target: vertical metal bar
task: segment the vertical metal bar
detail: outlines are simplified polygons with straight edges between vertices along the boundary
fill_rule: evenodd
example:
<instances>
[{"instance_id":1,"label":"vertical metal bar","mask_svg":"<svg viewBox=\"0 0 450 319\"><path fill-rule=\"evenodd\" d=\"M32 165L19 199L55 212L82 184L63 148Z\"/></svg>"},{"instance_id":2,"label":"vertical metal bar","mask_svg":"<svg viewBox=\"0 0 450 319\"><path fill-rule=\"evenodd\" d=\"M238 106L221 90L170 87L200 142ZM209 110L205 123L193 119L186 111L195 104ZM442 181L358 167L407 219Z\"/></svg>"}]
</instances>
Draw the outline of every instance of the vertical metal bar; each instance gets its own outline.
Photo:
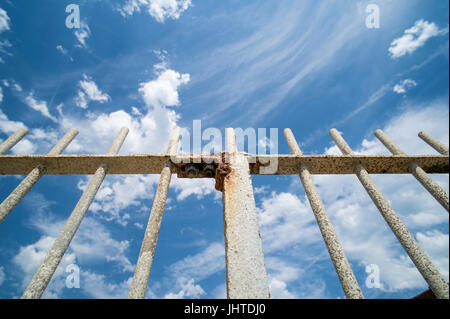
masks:
<instances>
[{"instance_id":1,"label":"vertical metal bar","mask_svg":"<svg viewBox=\"0 0 450 319\"><path fill-rule=\"evenodd\" d=\"M97 192L107 173L107 164L102 164L97 170L86 188L76 206L67 220L62 229L30 283L22 296L22 299L27 299L40 298L46 288L69 245L84 217ZM128 133L128 128L123 127L114 141L107 153L109 155L116 154L123 143Z\"/></svg>"},{"instance_id":2,"label":"vertical metal bar","mask_svg":"<svg viewBox=\"0 0 450 319\"><path fill-rule=\"evenodd\" d=\"M14 146L27 134L28 134L28 129L24 128L21 128L9 137L1 144L0 145L0 155L4 154L8 151Z\"/></svg>"},{"instance_id":3,"label":"vertical metal bar","mask_svg":"<svg viewBox=\"0 0 450 319\"><path fill-rule=\"evenodd\" d=\"M427 132L425 131L420 131L418 135L419 137L432 147L438 152L443 155L449 155L449 149L446 145L442 143Z\"/></svg>"},{"instance_id":4,"label":"vertical metal bar","mask_svg":"<svg viewBox=\"0 0 450 319\"><path fill-rule=\"evenodd\" d=\"M409 164L409 169L411 173L422 185L447 211L449 211L449 197L445 190L440 187L415 161L414 161ZM406 155L406 153L387 136L383 131L379 129L375 131L375 135L389 150L392 154L397 155Z\"/></svg>"},{"instance_id":5,"label":"vertical metal bar","mask_svg":"<svg viewBox=\"0 0 450 319\"><path fill-rule=\"evenodd\" d=\"M145 298L147 288L158 237L163 214L171 179L171 164L168 162L161 172L160 178L156 192L147 226L146 228L134 274L131 284L128 296L129 299L141 299ZM174 154L177 152L181 129L179 127L175 127L172 132L168 148L168 154Z\"/></svg>"},{"instance_id":6,"label":"vertical metal bar","mask_svg":"<svg viewBox=\"0 0 450 319\"><path fill-rule=\"evenodd\" d=\"M235 136L233 128L226 128L226 141L229 164L232 171L224 178L223 187L223 209L225 244L227 297L232 299L239 298L270 298L269 289L260 234L248 161L243 153L237 153Z\"/></svg>"},{"instance_id":7,"label":"vertical metal bar","mask_svg":"<svg viewBox=\"0 0 450 319\"><path fill-rule=\"evenodd\" d=\"M10 213L19 203L30 190L39 180L45 173L45 168L43 165L39 165L33 169L11 193L0 205L0 222L1 224L4 220ZM48 154L49 155L57 155L62 153L62 152L75 137L79 132L73 128L67 132L64 137L59 140L58 142Z\"/></svg>"},{"instance_id":8,"label":"vertical metal bar","mask_svg":"<svg viewBox=\"0 0 450 319\"><path fill-rule=\"evenodd\" d=\"M337 273L346 297L350 299L360 299L364 298L360 288L332 225L323 203L317 190L307 166L303 164L300 168L299 175L317 222L332 261ZM301 156L302 153L291 130L287 127L283 132L289 147L292 154Z\"/></svg>"},{"instance_id":9,"label":"vertical metal bar","mask_svg":"<svg viewBox=\"0 0 450 319\"><path fill-rule=\"evenodd\" d=\"M401 244L404 249L437 297L445 299L449 299L449 286L437 269L432 263L429 258L421 248L410 233L407 228L378 188L365 169L360 163L355 163L354 170L356 175L389 226ZM354 153L336 129L332 129L329 133L341 151L345 155L350 155Z\"/></svg>"}]
</instances>

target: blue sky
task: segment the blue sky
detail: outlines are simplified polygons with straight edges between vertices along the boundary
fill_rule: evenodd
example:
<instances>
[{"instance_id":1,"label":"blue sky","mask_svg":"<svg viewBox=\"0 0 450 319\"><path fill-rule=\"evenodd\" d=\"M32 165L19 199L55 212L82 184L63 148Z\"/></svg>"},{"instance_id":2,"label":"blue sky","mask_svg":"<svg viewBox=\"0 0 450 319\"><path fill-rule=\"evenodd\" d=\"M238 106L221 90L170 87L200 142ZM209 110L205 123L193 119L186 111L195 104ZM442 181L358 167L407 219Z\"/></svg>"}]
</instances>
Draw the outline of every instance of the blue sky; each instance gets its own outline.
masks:
<instances>
[{"instance_id":1,"label":"blue sky","mask_svg":"<svg viewBox=\"0 0 450 319\"><path fill-rule=\"evenodd\" d=\"M0 0L0 141L23 126L31 132L8 154L45 154L72 126L81 131L64 154L99 154L106 151L122 125L131 129L120 154L165 152L171 129L176 125L192 130L193 120L202 120L202 128L278 128L278 153L290 153L281 131L290 126L305 154L339 154L327 132L335 126L355 151L368 154L389 154L372 134L380 127L410 154L437 154L416 136L423 129L449 145L449 41L448 28L448 1L271 1L130 0L102 1L16 1ZM126 298L159 176L137 176L107 176L102 186L43 297L48 298ZM214 180L181 180L173 176L147 292L148 298L225 298L225 265L221 194L214 189ZM300 182L298 176L252 176L271 293L273 298L344 298L343 293ZM315 182L366 298L409 298L425 290L427 286L354 176L314 176ZM81 176L44 176L0 226L0 298L19 298L77 202L89 178ZM449 279L449 214L410 176L374 176L374 180L445 278ZM73 3L80 7L81 28L66 28L66 6ZM379 266L381 288L367 288L365 267L372 264ZM380 28L366 28L367 4L377 4L380 10ZM68 264L76 264L80 270L80 289L65 287ZM24 177L20 176L1 176L0 194L4 199ZM432 176L448 192L448 175Z\"/></svg>"}]
</instances>

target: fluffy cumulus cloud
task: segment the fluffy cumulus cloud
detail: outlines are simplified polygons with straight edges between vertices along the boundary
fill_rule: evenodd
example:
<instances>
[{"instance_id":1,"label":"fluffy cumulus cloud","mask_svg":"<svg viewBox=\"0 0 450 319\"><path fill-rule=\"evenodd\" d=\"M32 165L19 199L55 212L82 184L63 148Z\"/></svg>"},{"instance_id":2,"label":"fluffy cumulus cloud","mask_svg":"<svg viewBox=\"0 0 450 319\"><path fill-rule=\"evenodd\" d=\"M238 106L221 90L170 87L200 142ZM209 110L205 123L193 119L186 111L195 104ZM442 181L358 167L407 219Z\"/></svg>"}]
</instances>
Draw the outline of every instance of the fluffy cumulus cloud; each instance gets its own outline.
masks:
<instances>
[{"instance_id":1,"label":"fluffy cumulus cloud","mask_svg":"<svg viewBox=\"0 0 450 319\"><path fill-rule=\"evenodd\" d=\"M183 12L189 8L192 4L191 0L127 0L125 4L118 9L120 13L124 16L131 15L135 12L140 12L142 7L154 18L159 22L162 23L168 18L177 20Z\"/></svg>"},{"instance_id":2,"label":"fluffy cumulus cloud","mask_svg":"<svg viewBox=\"0 0 450 319\"><path fill-rule=\"evenodd\" d=\"M397 84L393 87L393 91L398 94L405 94L407 90L416 86L417 86L417 82L411 79L406 79Z\"/></svg>"},{"instance_id":3,"label":"fluffy cumulus cloud","mask_svg":"<svg viewBox=\"0 0 450 319\"><path fill-rule=\"evenodd\" d=\"M104 103L109 101L110 97L108 94L104 93L98 88L97 84L93 81L91 77L90 77L83 73L83 79L79 83L80 89L75 100L77 106L86 109L88 106L89 101L96 101L100 103Z\"/></svg>"},{"instance_id":4,"label":"fluffy cumulus cloud","mask_svg":"<svg viewBox=\"0 0 450 319\"><path fill-rule=\"evenodd\" d=\"M159 74L157 79L146 82L141 84L139 91L142 95L145 102L147 106L178 106L180 103L179 99L178 88L180 85L188 83L190 80L190 74L181 74L175 71L169 69L165 69Z\"/></svg>"},{"instance_id":5,"label":"fluffy cumulus cloud","mask_svg":"<svg viewBox=\"0 0 450 319\"><path fill-rule=\"evenodd\" d=\"M137 210L138 212L149 211L154 192L154 186L158 181L158 175L132 175L128 176L107 176L98 192L96 197L89 210L96 213L99 217L108 221L114 221L123 226L127 225L130 219L130 214L135 215ZM90 178L85 178L78 185L79 189L84 190Z\"/></svg>"},{"instance_id":6,"label":"fluffy cumulus cloud","mask_svg":"<svg viewBox=\"0 0 450 319\"><path fill-rule=\"evenodd\" d=\"M439 29L435 23L426 21L422 19L415 22L414 26L404 31L404 35L400 37L393 40L388 50L392 58L398 58L404 56L404 55L413 53L416 50L424 45L428 39L440 35L448 33L448 28L444 29Z\"/></svg>"},{"instance_id":7,"label":"fluffy cumulus cloud","mask_svg":"<svg viewBox=\"0 0 450 319\"><path fill-rule=\"evenodd\" d=\"M195 298L199 298L200 296L205 294L204 290L200 286L195 284L194 279L188 280L182 278L182 280L179 280L179 284L182 288L176 293L168 293L163 297L166 299L174 299Z\"/></svg>"},{"instance_id":8,"label":"fluffy cumulus cloud","mask_svg":"<svg viewBox=\"0 0 450 319\"><path fill-rule=\"evenodd\" d=\"M181 86L188 83L190 79L189 74L181 74L160 63L155 66L155 78L148 81L140 83L138 90L145 105L144 109L132 106L131 112L121 110L110 113L88 113L83 117L61 114L60 126L64 132L75 126L80 133L67 149L67 153L105 153L122 126L129 128L129 132L120 152L125 153L165 153L167 149L168 139L179 118L178 113L170 107L180 106L179 91ZM128 224L130 215L128 211L134 209L149 209L154 192L154 186L158 180L158 176L154 175L147 176L107 176L91 209L107 220L113 220L124 226ZM201 196L211 194L214 190L214 184L203 181L182 181L175 178L174 184L178 193L177 200L182 200L191 195ZM91 78L84 76L84 80L80 82L80 92L87 103L88 100L105 101L110 97L100 91ZM79 184L79 188L83 189L88 183L89 178L83 178ZM79 107L83 105L81 98Z\"/></svg>"},{"instance_id":9,"label":"fluffy cumulus cloud","mask_svg":"<svg viewBox=\"0 0 450 319\"><path fill-rule=\"evenodd\" d=\"M129 241L119 241L115 239L105 225L92 217L85 217L77 233L63 258L43 296L45 298L60 298L66 285L67 267L74 264L80 269L80 288L89 296L96 298L125 298L129 287L129 283L134 267L126 256L129 245ZM47 201L41 194L31 194L31 197L26 199L25 203L28 208L34 210L36 214L33 219L28 222L30 226L38 231L42 235L36 242L20 247L12 261L22 273L21 290L26 287L45 257L63 225L64 221L56 219L55 215L51 212L52 203ZM124 273L130 275L129 279L117 284L109 282L107 276L90 271L90 268L102 263L109 263L114 265Z\"/></svg>"},{"instance_id":10,"label":"fluffy cumulus cloud","mask_svg":"<svg viewBox=\"0 0 450 319\"><path fill-rule=\"evenodd\" d=\"M1 33L7 30L10 30L10 19L7 13L4 9L0 8L0 33Z\"/></svg>"},{"instance_id":11,"label":"fluffy cumulus cloud","mask_svg":"<svg viewBox=\"0 0 450 319\"><path fill-rule=\"evenodd\" d=\"M265 243L265 252L270 253L274 252L289 245L294 245L301 242L306 243L317 242L320 238L314 223L314 218L310 213L309 208L306 203L293 194L283 192L281 193L273 193L269 196L264 198L258 212L261 231L263 235ZM302 232L295 231L302 228Z\"/></svg>"}]
</instances>

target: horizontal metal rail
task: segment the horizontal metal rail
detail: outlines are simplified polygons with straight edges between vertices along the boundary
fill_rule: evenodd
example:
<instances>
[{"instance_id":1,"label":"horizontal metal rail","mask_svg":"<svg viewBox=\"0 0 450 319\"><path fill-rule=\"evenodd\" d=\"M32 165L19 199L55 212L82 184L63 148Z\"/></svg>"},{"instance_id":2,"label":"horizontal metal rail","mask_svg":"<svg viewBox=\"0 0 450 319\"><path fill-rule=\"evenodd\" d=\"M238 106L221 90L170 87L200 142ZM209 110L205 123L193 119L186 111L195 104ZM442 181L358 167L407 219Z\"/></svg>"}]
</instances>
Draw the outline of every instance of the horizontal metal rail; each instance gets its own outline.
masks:
<instances>
[{"instance_id":1,"label":"horizontal metal rail","mask_svg":"<svg viewBox=\"0 0 450 319\"><path fill-rule=\"evenodd\" d=\"M389 155L385 156L375 155L260 155L246 154L249 160L251 174L261 174L260 168L265 166L268 161L277 161L277 169L271 173L262 173L273 175L283 175L298 174L299 166L306 165L311 174L354 174L354 165L358 163L364 166L369 174L410 174L409 163L416 162L426 173L449 173L449 155ZM88 174L94 174L98 167L104 163L108 164L108 174L159 174L171 158L171 154L137 154L133 155L4 155L0 156L0 175L22 175L27 174L38 165L43 165L46 169L45 174L51 175ZM200 160L203 162L220 161L221 156L210 154L201 155L184 154L176 156L176 160L187 159L193 162ZM175 164L174 173L182 176L181 168L185 163Z\"/></svg>"}]
</instances>

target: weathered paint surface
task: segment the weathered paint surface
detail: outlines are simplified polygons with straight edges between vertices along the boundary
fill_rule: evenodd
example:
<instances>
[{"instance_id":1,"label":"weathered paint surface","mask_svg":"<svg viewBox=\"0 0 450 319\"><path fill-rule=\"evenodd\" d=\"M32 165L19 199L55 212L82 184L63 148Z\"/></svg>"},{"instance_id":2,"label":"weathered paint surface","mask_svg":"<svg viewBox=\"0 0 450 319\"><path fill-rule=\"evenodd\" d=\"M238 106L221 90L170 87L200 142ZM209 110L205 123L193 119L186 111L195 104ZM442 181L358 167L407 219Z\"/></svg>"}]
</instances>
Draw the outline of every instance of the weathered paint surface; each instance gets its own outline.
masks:
<instances>
[{"instance_id":1,"label":"weathered paint surface","mask_svg":"<svg viewBox=\"0 0 450 319\"><path fill-rule=\"evenodd\" d=\"M360 164L354 165L354 171L363 186L389 226L413 262L428 284L438 298L449 299L449 286L437 269L432 263L428 257L415 240L399 217L373 181L365 168ZM345 154L351 154L352 150L336 129L331 129L330 134L338 147Z\"/></svg>"},{"instance_id":2,"label":"weathered paint surface","mask_svg":"<svg viewBox=\"0 0 450 319\"><path fill-rule=\"evenodd\" d=\"M409 168L410 172L424 187L448 212L449 210L449 197L445 190L441 187L421 168L417 162L411 161L409 164ZM397 145L381 130L376 130L375 135L389 150L389 151L395 155L406 155L406 153Z\"/></svg>"},{"instance_id":3,"label":"weathered paint surface","mask_svg":"<svg viewBox=\"0 0 450 319\"><path fill-rule=\"evenodd\" d=\"M45 166L39 163L31 169L33 170L27 172L28 175L21 182L11 193L0 205L0 223L4 221L4 220L19 203L31 189L39 180L46 172ZM49 152L48 155L52 156L54 155L58 155L63 152L63 151L75 137L78 133L77 129L72 129L67 132Z\"/></svg>"},{"instance_id":4,"label":"weathered paint surface","mask_svg":"<svg viewBox=\"0 0 450 319\"><path fill-rule=\"evenodd\" d=\"M298 170L301 165L307 166L310 174L353 174L354 163L361 163L370 174L410 174L409 163L414 160L426 173L448 173L450 168L449 161L449 156L435 155L395 156L389 155L383 156L373 155L251 155L243 153L246 158L254 157L259 160L255 163L249 163L250 169L250 174L261 174L259 161L266 163L276 157L278 164L278 169L272 175L291 175L298 174ZM98 167L103 163L108 165L108 174L159 174L171 157L167 154L138 154L134 155L60 155L56 156L42 155L0 155L0 175L20 175L27 174L35 167L40 164L46 167L46 174L54 175L77 174L94 174ZM188 154L181 157L190 159L203 158L203 162L207 163L215 160L220 163L220 156L212 154L199 156ZM183 163L175 163L172 171L180 177L187 177L181 170Z\"/></svg>"},{"instance_id":5,"label":"weathered paint surface","mask_svg":"<svg viewBox=\"0 0 450 319\"><path fill-rule=\"evenodd\" d=\"M14 146L27 134L28 134L28 129L24 128L22 128L18 130L13 134L7 138L4 142L0 144L0 155L4 154L8 151Z\"/></svg>"},{"instance_id":6,"label":"weathered paint surface","mask_svg":"<svg viewBox=\"0 0 450 319\"><path fill-rule=\"evenodd\" d=\"M248 162L243 153L237 153L236 149L234 133L233 129L226 129L228 159L231 170L224 178L223 185L223 210L225 245L226 271L227 297L231 299L241 298L245 299L252 298L259 299L270 298L268 283L256 210Z\"/></svg>"},{"instance_id":7,"label":"weathered paint surface","mask_svg":"<svg viewBox=\"0 0 450 319\"><path fill-rule=\"evenodd\" d=\"M79 227L86 213L107 173L107 164L101 164L92 178L82 195L76 206L69 217L66 221L62 229L30 283L22 296L22 299L33 299L41 297L63 257L71 241ZM117 153L124 141L128 133L128 128L122 128L107 153L112 154Z\"/></svg>"},{"instance_id":8,"label":"weathered paint surface","mask_svg":"<svg viewBox=\"0 0 450 319\"><path fill-rule=\"evenodd\" d=\"M446 145L442 143L427 132L426 131L422 131L417 135L438 152L443 155L449 155L449 149Z\"/></svg>"},{"instance_id":9,"label":"weathered paint surface","mask_svg":"<svg viewBox=\"0 0 450 319\"><path fill-rule=\"evenodd\" d=\"M299 171L299 175L303 185L315 217L332 261L337 273L346 297L350 299L362 299L363 295L358 283L332 225L323 203L313 181L311 174L310 174L306 165L302 165ZM302 155L302 153L291 130L289 129L284 129L284 134L291 152L296 155Z\"/></svg>"},{"instance_id":10,"label":"weathered paint surface","mask_svg":"<svg viewBox=\"0 0 450 319\"><path fill-rule=\"evenodd\" d=\"M158 185L154 199L147 226L145 232L139 256L130 288L128 298L133 299L140 299L145 298L147 288L158 237L170 183L171 179L171 163L167 162L165 167L162 169ZM173 131L169 142L168 151L169 154L175 154L177 150L180 134L180 127L175 127Z\"/></svg>"}]
</instances>

